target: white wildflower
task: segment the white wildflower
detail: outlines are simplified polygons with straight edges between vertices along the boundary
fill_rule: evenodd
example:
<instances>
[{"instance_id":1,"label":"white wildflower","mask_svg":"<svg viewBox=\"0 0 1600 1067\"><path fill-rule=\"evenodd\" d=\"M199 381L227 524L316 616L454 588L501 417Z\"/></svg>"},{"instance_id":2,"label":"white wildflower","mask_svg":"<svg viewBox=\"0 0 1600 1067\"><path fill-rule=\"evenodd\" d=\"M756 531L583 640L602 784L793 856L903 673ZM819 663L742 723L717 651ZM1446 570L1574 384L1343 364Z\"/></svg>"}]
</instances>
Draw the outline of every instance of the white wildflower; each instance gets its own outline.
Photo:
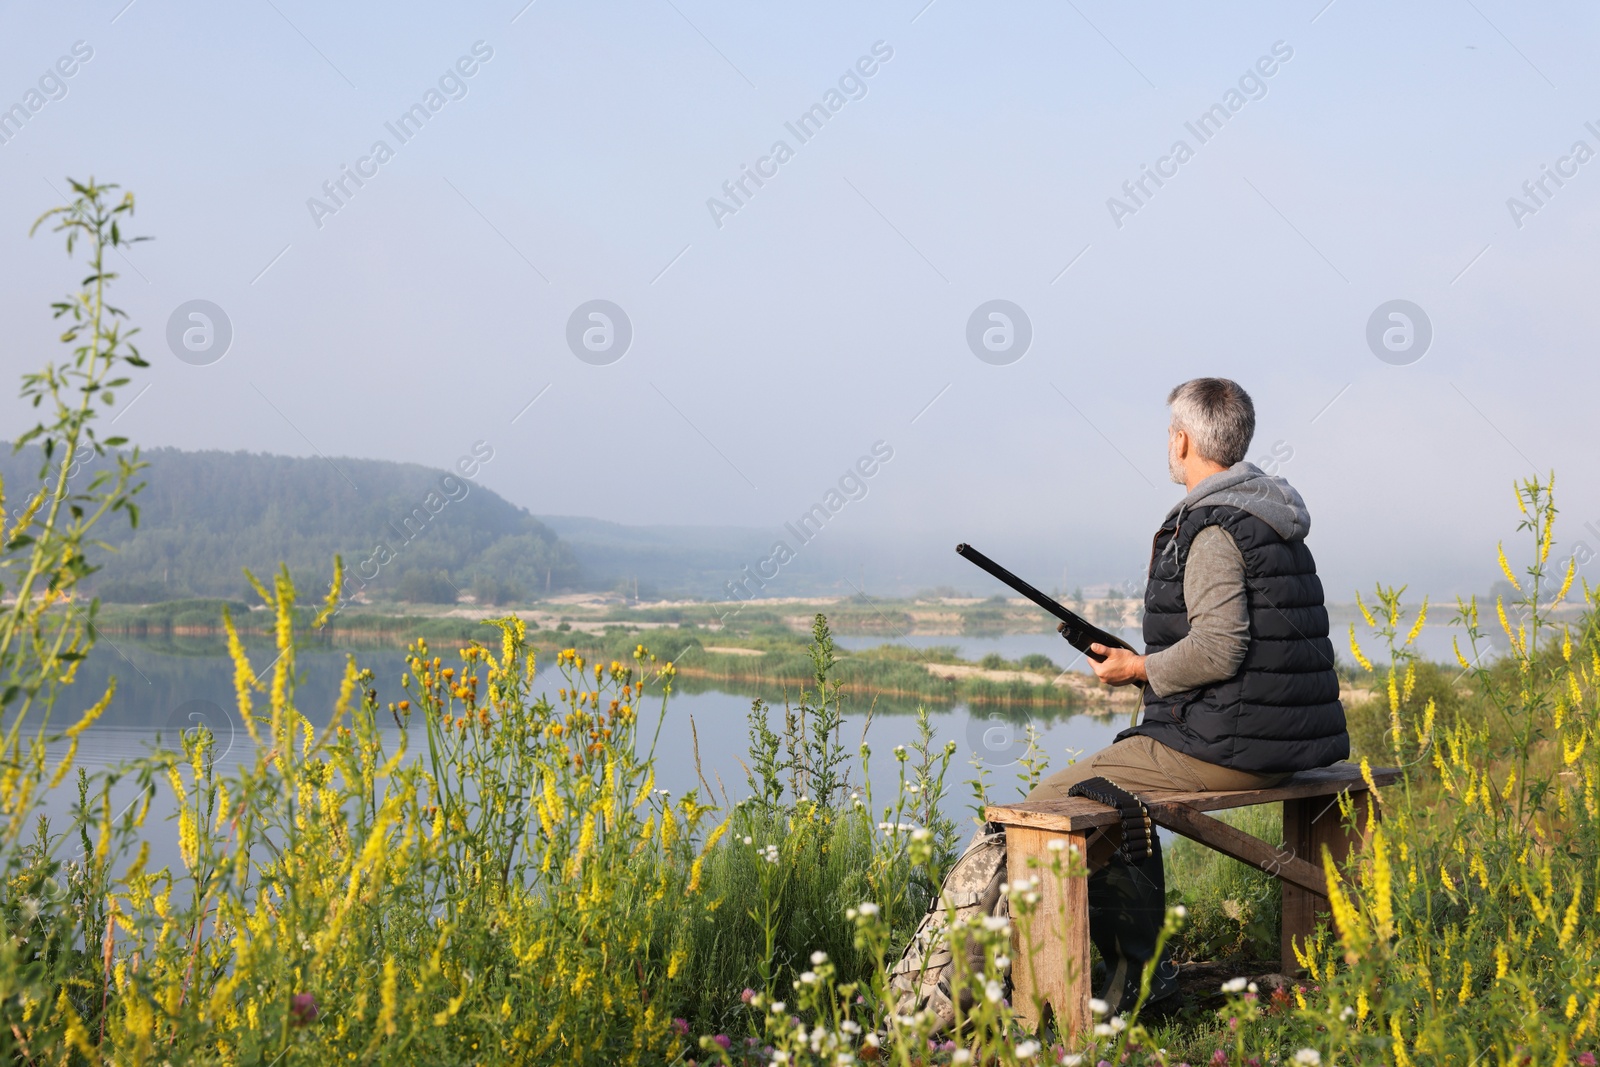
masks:
<instances>
[{"instance_id":1,"label":"white wildflower","mask_svg":"<svg viewBox=\"0 0 1600 1067\"><path fill-rule=\"evenodd\" d=\"M1245 990L1247 983L1247 979L1243 977L1236 977L1222 984L1221 991L1225 993L1238 993Z\"/></svg>"},{"instance_id":2,"label":"white wildflower","mask_svg":"<svg viewBox=\"0 0 1600 1067\"><path fill-rule=\"evenodd\" d=\"M814 984L818 978L814 971L807 970L799 976L799 982L807 985Z\"/></svg>"},{"instance_id":3,"label":"white wildflower","mask_svg":"<svg viewBox=\"0 0 1600 1067\"><path fill-rule=\"evenodd\" d=\"M990 1002L996 1003L1001 999L1003 991L1000 982L993 980L989 980L985 987L985 995Z\"/></svg>"},{"instance_id":4,"label":"white wildflower","mask_svg":"<svg viewBox=\"0 0 1600 1067\"><path fill-rule=\"evenodd\" d=\"M1109 1026L1114 1033L1119 1032L1126 1028L1127 1023L1123 1017L1119 1015L1109 1019Z\"/></svg>"},{"instance_id":5,"label":"white wildflower","mask_svg":"<svg viewBox=\"0 0 1600 1067\"><path fill-rule=\"evenodd\" d=\"M1039 1053L1041 1046L1037 1041L1031 1040L1026 1040L1015 1047L1015 1054L1018 1059L1031 1059Z\"/></svg>"},{"instance_id":6,"label":"white wildflower","mask_svg":"<svg viewBox=\"0 0 1600 1067\"><path fill-rule=\"evenodd\" d=\"M781 1001L774 1001L771 1006L772 1013L777 1014L782 1014L786 1008L785 1002Z\"/></svg>"},{"instance_id":7,"label":"white wildflower","mask_svg":"<svg viewBox=\"0 0 1600 1067\"><path fill-rule=\"evenodd\" d=\"M812 953L810 958L813 965L819 966L827 961L827 955L824 951L818 950Z\"/></svg>"},{"instance_id":8,"label":"white wildflower","mask_svg":"<svg viewBox=\"0 0 1600 1067\"><path fill-rule=\"evenodd\" d=\"M1048 850L1052 852L1060 852L1065 850L1067 843L1065 839L1060 838L1050 839L1047 845Z\"/></svg>"},{"instance_id":9,"label":"white wildflower","mask_svg":"<svg viewBox=\"0 0 1600 1067\"><path fill-rule=\"evenodd\" d=\"M1318 1067L1322 1061L1321 1055L1317 1050L1310 1048L1302 1048L1294 1054L1293 1062L1304 1067Z\"/></svg>"},{"instance_id":10,"label":"white wildflower","mask_svg":"<svg viewBox=\"0 0 1600 1067\"><path fill-rule=\"evenodd\" d=\"M971 1053L965 1048L955 1050L951 1055L951 1064L970 1064L972 1061Z\"/></svg>"},{"instance_id":11,"label":"white wildflower","mask_svg":"<svg viewBox=\"0 0 1600 1067\"><path fill-rule=\"evenodd\" d=\"M1103 1016L1109 1013L1109 1005L1105 1000L1097 998L1092 998L1089 1002L1089 1006L1092 1013L1097 1016Z\"/></svg>"},{"instance_id":12,"label":"white wildflower","mask_svg":"<svg viewBox=\"0 0 1600 1067\"><path fill-rule=\"evenodd\" d=\"M1094 1030L1095 1036L1108 1037L1112 1036L1114 1032L1108 1024L1104 1023L1095 1024Z\"/></svg>"},{"instance_id":13,"label":"white wildflower","mask_svg":"<svg viewBox=\"0 0 1600 1067\"><path fill-rule=\"evenodd\" d=\"M1007 969L1011 966L1011 961L1008 955L1002 954L995 957L995 966L999 969L1003 971Z\"/></svg>"},{"instance_id":14,"label":"white wildflower","mask_svg":"<svg viewBox=\"0 0 1600 1067\"><path fill-rule=\"evenodd\" d=\"M869 901L861 904L858 909L860 914L864 916L874 916L878 914L880 909L875 903Z\"/></svg>"}]
</instances>

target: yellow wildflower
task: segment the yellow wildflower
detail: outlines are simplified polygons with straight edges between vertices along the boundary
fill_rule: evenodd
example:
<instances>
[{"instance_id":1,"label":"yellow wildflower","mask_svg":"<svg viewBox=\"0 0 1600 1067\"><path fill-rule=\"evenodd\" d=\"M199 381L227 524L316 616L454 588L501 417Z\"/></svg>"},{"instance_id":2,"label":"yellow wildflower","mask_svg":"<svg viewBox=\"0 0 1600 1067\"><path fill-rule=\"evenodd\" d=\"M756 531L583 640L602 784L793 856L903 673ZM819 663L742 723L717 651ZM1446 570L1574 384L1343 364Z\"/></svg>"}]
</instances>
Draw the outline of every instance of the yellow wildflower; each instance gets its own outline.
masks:
<instances>
[{"instance_id":1,"label":"yellow wildflower","mask_svg":"<svg viewBox=\"0 0 1600 1067\"><path fill-rule=\"evenodd\" d=\"M1375 933L1380 940L1387 941L1393 936L1392 868L1390 864L1388 839L1381 822L1372 831L1372 847L1373 861L1370 877L1370 887L1373 898L1372 904L1375 923Z\"/></svg>"},{"instance_id":2,"label":"yellow wildflower","mask_svg":"<svg viewBox=\"0 0 1600 1067\"><path fill-rule=\"evenodd\" d=\"M1356 957L1355 949L1363 939L1359 916L1355 908L1346 896L1330 851L1324 846L1323 855L1324 871L1330 906L1337 930L1346 947L1347 962L1353 962Z\"/></svg>"},{"instance_id":3,"label":"yellow wildflower","mask_svg":"<svg viewBox=\"0 0 1600 1067\"><path fill-rule=\"evenodd\" d=\"M377 1026L385 1035L392 1036L397 1032L396 1015L396 1008L398 977L398 970L393 956L385 959L380 989L381 1007Z\"/></svg>"},{"instance_id":4,"label":"yellow wildflower","mask_svg":"<svg viewBox=\"0 0 1600 1067\"><path fill-rule=\"evenodd\" d=\"M1576 563L1574 558L1569 559L1568 563L1567 572L1563 583L1556 597L1551 606L1558 604L1565 598L1573 582L1576 575Z\"/></svg>"},{"instance_id":5,"label":"yellow wildflower","mask_svg":"<svg viewBox=\"0 0 1600 1067\"><path fill-rule=\"evenodd\" d=\"M1373 672L1373 667L1371 663L1365 656L1356 641L1354 624L1350 624L1350 647L1354 658L1361 665L1363 669L1369 672Z\"/></svg>"},{"instance_id":6,"label":"yellow wildflower","mask_svg":"<svg viewBox=\"0 0 1600 1067\"><path fill-rule=\"evenodd\" d=\"M1393 1040L1392 1048L1394 1055L1395 1067L1411 1067L1412 1061L1407 1053L1399 1015L1394 1013L1390 1018L1390 1029Z\"/></svg>"},{"instance_id":7,"label":"yellow wildflower","mask_svg":"<svg viewBox=\"0 0 1600 1067\"><path fill-rule=\"evenodd\" d=\"M55 1011L58 1016L64 1021L67 1043L86 1059L92 1060L97 1058L95 1048L81 1018L68 998L64 989L59 993Z\"/></svg>"},{"instance_id":8,"label":"yellow wildflower","mask_svg":"<svg viewBox=\"0 0 1600 1067\"><path fill-rule=\"evenodd\" d=\"M1358 606L1369 628L1377 629L1377 624L1372 615L1366 606L1359 591L1356 594Z\"/></svg>"},{"instance_id":9,"label":"yellow wildflower","mask_svg":"<svg viewBox=\"0 0 1600 1067\"><path fill-rule=\"evenodd\" d=\"M1425 597L1416 619L1404 643L1406 645L1411 645L1420 633L1425 623L1428 607L1428 602Z\"/></svg>"},{"instance_id":10,"label":"yellow wildflower","mask_svg":"<svg viewBox=\"0 0 1600 1067\"><path fill-rule=\"evenodd\" d=\"M1474 854L1469 867L1469 874L1475 874L1479 880L1480 888L1488 890L1488 870L1481 854Z\"/></svg>"},{"instance_id":11,"label":"yellow wildflower","mask_svg":"<svg viewBox=\"0 0 1600 1067\"><path fill-rule=\"evenodd\" d=\"M72 736L67 752L62 759L47 788L53 790L60 785L74 764L78 750L79 742L78 737Z\"/></svg>"},{"instance_id":12,"label":"yellow wildflower","mask_svg":"<svg viewBox=\"0 0 1600 1067\"><path fill-rule=\"evenodd\" d=\"M228 609L223 607L223 622L227 638L228 651L234 665L234 681L238 710L252 741L260 743L252 711L253 705L251 690L260 688Z\"/></svg>"},{"instance_id":13,"label":"yellow wildflower","mask_svg":"<svg viewBox=\"0 0 1600 1067\"><path fill-rule=\"evenodd\" d=\"M1373 797L1379 797L1381 799L1378 788L1375 783L1370 763L1367 757L1363 756L1360 763L1360 773L1369 790L1369 795Z\"/></svg>"},{"instance_id":14,"label":"yellow wildflower","mask_svg":"<svg viewBox=\"0 0 1600 1067\"><path fill-rule=\"evenodd\" d=\"M1503 573L1511 584L1518 592L1522 592L1522 587L1509 566L1503 548L1503 543L1498 543L1498 561Z\"/></svg>"},{"instance_id":15,"label":"yellow wildflower","mask_svg":"<svg viewBox=\"0 0 1600 1067\"><path fill-rule=\"evenodd\" d=\"M1572 897L1564 917L1558 940L1558 947L1565 949L1571 941L1576 930L1582 898L1582 874L1575 874L1575 883Z\"/></svg>"}]
</instances>

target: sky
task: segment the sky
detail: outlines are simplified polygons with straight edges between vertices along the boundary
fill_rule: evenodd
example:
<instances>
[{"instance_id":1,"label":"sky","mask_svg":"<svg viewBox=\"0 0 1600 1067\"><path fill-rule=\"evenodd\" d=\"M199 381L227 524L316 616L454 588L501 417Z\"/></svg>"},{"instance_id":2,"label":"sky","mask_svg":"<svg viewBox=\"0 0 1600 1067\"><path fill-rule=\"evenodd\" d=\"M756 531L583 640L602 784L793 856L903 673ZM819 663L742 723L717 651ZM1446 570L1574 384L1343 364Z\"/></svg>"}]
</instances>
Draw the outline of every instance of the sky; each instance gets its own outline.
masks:
<instances>
[{"instance_id":1,"label":"sky","mask_svg":"<svg viewBox=\"0 0 1600 1067\"><path fill-rule=\"evenodd\" d=\"M1166 392L1188 377L1227 375L1252 393L1259 417L1250 457L1297 485L1313 513L1310 543L1333 601L1382 581L1445 597L1489 587L1498 540L1517 543L1513 481L1557 471L1561 543L1600 549L1600 482L1592 439L1600 134L1593 8L1470 0L1394 5L1362 0L1131 7L1104 2L976 4L963 0L741 5L702 0L416 4L97 2L0 5L0 109L0 211L0 303L5 371L16 376L61 355L47 307L78 280L56 236L27 230L79 177L117 182L137 195L136 231L156 237L121 256L116 291L152 364L118 400L116 430L142 445L453 464L481 441L495 450L481 482L534 512L633 523L771 528L775 537L878 450L823 534L865 587L898 568L928 584L983 585L949 549L966 540L1045 586L1138 580L1158 521L1182 493L1165 478ZM1 437L32 424L10 390L0 401Z\"/></svg>"}]
</instances>

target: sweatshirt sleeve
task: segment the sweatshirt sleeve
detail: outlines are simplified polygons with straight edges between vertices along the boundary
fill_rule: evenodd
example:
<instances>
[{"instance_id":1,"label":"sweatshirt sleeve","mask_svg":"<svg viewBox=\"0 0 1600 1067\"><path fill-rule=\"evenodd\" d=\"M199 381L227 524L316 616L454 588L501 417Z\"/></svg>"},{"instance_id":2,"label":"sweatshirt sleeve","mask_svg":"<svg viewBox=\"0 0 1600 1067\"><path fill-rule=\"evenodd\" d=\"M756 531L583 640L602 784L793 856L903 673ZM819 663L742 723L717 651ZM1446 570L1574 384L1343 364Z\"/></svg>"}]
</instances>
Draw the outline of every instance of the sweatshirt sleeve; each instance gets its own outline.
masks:
<instances>
[{"instance_id":1,"label":"sweatshirt sleeve","mask_svg":"<svg viewBox=\"0 0 1600 1067\"><path fill-rule=\"evenodd\" d=\"M1190 630L1186 636L1168 648L1146 657L1146 672L1151 690L1160 697L1230 679L1243 663L1249 644L1248 602L1243 557L1229 532L1213 525L1198 533L1191 543L1184 575L1184 593Z\"/></svg>"}]
</instances>

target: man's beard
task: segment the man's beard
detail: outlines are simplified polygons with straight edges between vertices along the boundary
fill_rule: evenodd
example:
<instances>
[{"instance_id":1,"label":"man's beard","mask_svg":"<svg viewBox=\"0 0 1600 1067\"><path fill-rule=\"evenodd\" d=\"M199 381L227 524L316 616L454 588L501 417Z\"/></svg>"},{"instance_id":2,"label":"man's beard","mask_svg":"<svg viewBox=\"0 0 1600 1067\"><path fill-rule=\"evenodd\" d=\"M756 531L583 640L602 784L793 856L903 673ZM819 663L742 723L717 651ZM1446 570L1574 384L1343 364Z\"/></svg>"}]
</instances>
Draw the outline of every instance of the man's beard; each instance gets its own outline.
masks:
<instances>
[{"instance_id":1,"label":"man's beard","mask_svg":"<svg viewBox=\"0 0 1600 1067\"><path fill-rule=\"evenodd\" d=\"M1169 446L1168 460L1169 474L1172 482L1182 485L1186 485L1186 475L1174 448Z\"/></svg>"}]
</instances>

